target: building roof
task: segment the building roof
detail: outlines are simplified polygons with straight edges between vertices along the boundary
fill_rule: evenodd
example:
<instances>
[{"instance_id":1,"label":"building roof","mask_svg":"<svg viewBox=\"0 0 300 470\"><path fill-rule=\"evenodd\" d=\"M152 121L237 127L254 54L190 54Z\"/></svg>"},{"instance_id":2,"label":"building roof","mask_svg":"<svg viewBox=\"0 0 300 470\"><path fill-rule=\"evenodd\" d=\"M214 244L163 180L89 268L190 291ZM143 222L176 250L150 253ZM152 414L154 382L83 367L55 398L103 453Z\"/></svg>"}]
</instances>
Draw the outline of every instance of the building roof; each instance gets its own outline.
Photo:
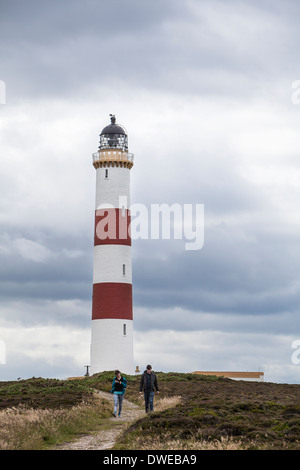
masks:
<instances>
[{"instance_id":1,"label":"building roof","mask_svg":"<svg viewBox=\"0 0 300 470\"><path fill-rule=\"evenodd\" d=\"M259 378L262 376L264 376L264 372L244 372L230 371L232 372L224 371L195 371L191 373L204 375L208 375L221 376L231 378Z\"/></svg>"}]
</instances>

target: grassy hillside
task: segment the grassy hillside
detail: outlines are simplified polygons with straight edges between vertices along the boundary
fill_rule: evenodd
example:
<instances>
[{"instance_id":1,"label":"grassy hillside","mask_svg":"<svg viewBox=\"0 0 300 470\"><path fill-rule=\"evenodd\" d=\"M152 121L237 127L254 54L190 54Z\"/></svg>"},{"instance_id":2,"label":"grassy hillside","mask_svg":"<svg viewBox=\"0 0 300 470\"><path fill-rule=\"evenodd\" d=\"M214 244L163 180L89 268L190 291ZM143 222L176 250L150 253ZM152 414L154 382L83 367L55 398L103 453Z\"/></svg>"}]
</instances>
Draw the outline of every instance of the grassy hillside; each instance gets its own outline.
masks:
<instances>
[{"instance_id":1,"label":"grassy hillside","mask_svg":"<svg viewBox=\"0 0 300 470\"><path fill-rule=\"evenodd\" d=\"M56 379L30 378L32 379L4 382L0 382L0 409L9 408L22 404L32 408L44 408L53 409L63 407L70 407L80 403L83 399L91 396L91 390L81 381L64 381Z\"/></svg>"},{"instance_id":2,"label":"grassy hillside","mask_svg":"<svg viewBox=\"0 0 300 470\"><path fill-rule=\"evenodd\" d=\"M117 449L188 449L203 448L211 442L216 443L230 443L231 448L274 449L300 449L300 385L278 384L274 383L237 381L213 376L204 376L191 374L169 373L157 373L160 390L160 394L155 396L156 401L164 397L181 395L181 403L177 406L160 413L156 413L134 424L118 442ZM129 381L126 397L134 401L139 402L139 377L128 377ZM96 387L109 390L110 384L104 380L105 374L93 378Z\"/></svg>"},{"instance_id":3,"label":"grassy hillside","mask_svg":"<svg viewBox=\"0 0 300 470\"><path fill-rule=\"evenodd\" d=\"M54 379L31 378L33 379L9 382L0 382L0 450L41 450L73 438L83 433L88 433L103 427L111 415L111 407L108 402L94 395L90 387L82 381L62 381Z\"/></svg>"},{"instance_id":4,"label":"grassy hillside","mask_svg":"<svg viewBox=\"0 0 300 470\"><path fill-rule=\"evenodd\" d=\"M300 449L300 385L278 384L273 383L236 381L210 376L198 376L193 374L165 373L157 373L160 391L155 397L155 404L161 398L181 396L180 404L173 408L148 416L134 423L119 440L116 449L187 449L208 448L211 444L215 448L229 448L264 449ZM110 416L110 409L103 402L94 409L93 404L95 399L92 393L92 389L110 390L114 372L105 372L82 380L62 381L51 379L35 379L13 382L0 382L0 421L6 409L14 407L38 410L69 410L80 409L81 432L85 432L82 420L85 411L94 417L92 421L87 420L87 428L91 430L102 424L97 419L100 407L102 411L101 419ZM144 405L139 395L139 376L126 376L128 381L126 398ZM55 432L43 438L47 443L55 442ZM73 425L72 433L77 434ZM19 448L24 444L20 443Z\"/></svg>"},{"instance_id":5,"label":"grassy hillside","mask_svg":"<svg viewBox=\"0 0 300 470\"><path fill-rule=\"evenodd\" d=\"M196 376L192 374L158 374L161 395L181 395L181 404L172 409L151 416L150 418L134 424L119 443L119 448L143 448L147 449L156 448L163 449L172 448L196 448L199 442L205 443L219 441L236 442L239 447L253 448L288 449L300 449L300 385L277 384L273 383L236 381L214 377Z\"/></svg>"}]
</instances>

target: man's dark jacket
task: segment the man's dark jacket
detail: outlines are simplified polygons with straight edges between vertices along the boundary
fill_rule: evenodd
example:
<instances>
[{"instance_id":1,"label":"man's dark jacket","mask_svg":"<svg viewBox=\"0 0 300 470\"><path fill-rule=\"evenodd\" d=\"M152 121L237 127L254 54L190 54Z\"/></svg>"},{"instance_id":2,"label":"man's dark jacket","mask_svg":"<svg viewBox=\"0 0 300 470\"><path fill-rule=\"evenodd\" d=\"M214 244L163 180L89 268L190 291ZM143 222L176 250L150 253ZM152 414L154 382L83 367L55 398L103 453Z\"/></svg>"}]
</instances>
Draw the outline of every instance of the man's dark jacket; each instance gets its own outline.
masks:
<instances>
[{"instance_id":1,"label":"man's dark jacket","mask_svg":"<svg viewBox=\"0 0 300 470\"><path fill-rule=\"evenodd\" d=\"M143 391L147 391L148 377L146 376L150 375L150 387L150 391L154 391L154 386L158 392L159 391L156 374L152 371L151 370L151 374L149 374L148 375L147 370L145 370L141 377L140 386L140 391L145 390Z\"/></svg>"}]
</instances>

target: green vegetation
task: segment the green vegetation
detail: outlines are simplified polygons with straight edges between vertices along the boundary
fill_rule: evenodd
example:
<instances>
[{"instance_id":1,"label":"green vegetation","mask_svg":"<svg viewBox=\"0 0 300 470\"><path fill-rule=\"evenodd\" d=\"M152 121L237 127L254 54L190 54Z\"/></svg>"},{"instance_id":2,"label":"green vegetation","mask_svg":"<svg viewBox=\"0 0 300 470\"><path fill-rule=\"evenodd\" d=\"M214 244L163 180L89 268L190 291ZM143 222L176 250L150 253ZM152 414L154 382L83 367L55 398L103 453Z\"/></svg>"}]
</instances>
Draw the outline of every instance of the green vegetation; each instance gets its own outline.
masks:
<instances>
[{"instance_id":1,"label":"green vegetation","mask_svg":"<svg viewBox=\"0 0 300 470\"><path fill-rule=\"evenodd\" d=\"M111 407L108 401L98 398L84 380L64 381L54 379L32 378L32 379L9 382L0 382L0 449L21 450L32 450L45 449L50 445L57 444L72 439L80 434L95 431L105 424L111 415Z\"/></svg>"},{"instance_id":2,"label":"green vegetation","mask_svg":"<svg viewBox=\"0 0 300 470\"><path fill-rule=\"evenodd\" d=\"M219 377L174 373L157 373L160 391L155 397L155 410L159 410L159 402L181 396L180 402L174 400L175 406L147 415L127 428L116 444L116 449L209 449L213 448L248 449L300 449L300 385L279 384L271 383L235 381ZM35 378L12 382L0 382L0 444L0 448L44 448L48 445L66 440L77 434L95 431L106 425L111 414L111 404L98 398L95 389L110 391L114 372L109 371L79 380L62 381L54 379ZM126 376L128 383L126 398L142 405L139 395L139 386L140 376ZM33 436L30 443L27 435Z\"/></svg>"},{"instance_id":3,"label":"green vegetation","mask_svg":"<svg viewBox=\"0 0 300 470\"><path fill-rule=\"evenodd\" d=\"M209 442L216 448L224 442L232 448L259 449L300 449L300 385L295 385L255 382L235 381L218 377L204 376L196 376L192 374L157 374L162 395L181 395L181 403L174 408L166 410L160 413L154 413L149 419L145 419L133 424L118 443L117 449L171 449L173 444L175 449L186 449L209 448Z\"/></svg>"},{"instance_id":4,"label":"green vegetation","mask_svg":"<svg viewBox=\"0 0 300 470\"><path fill-rule=\"evenodd\" d=\"M73 406L79 403L85 398L91 396L92 392L82 380L70 381L63 381L55 379L32 378L32 379L9 382L0 382L0 410L4 408L11 407L22 404L32 408L49 408L53 409L62 406L67 407Z\"/></svg>"}]
</instances>

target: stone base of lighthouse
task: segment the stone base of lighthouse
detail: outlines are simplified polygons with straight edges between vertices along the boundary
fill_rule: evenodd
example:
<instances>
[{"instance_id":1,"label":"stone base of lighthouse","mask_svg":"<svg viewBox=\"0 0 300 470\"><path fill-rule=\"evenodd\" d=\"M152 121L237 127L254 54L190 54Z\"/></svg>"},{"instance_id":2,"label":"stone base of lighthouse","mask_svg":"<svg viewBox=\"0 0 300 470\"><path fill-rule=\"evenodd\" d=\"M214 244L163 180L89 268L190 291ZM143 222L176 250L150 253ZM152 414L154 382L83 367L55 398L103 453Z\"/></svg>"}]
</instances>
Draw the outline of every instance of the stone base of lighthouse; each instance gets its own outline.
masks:
<instances>
[{"instance_id":1,"label":"stone base of lighthouse","mask_svg":"<svg viewBox=\"0 0 300 470\"><path fill-rule=\"evenodd\" d=\"M99 319L92 321L91 356L91 374L108 370L114 370L119 369L121 373L134 374L133 343L133 320L113 319Z\"/></svg>"}]
</instances>

